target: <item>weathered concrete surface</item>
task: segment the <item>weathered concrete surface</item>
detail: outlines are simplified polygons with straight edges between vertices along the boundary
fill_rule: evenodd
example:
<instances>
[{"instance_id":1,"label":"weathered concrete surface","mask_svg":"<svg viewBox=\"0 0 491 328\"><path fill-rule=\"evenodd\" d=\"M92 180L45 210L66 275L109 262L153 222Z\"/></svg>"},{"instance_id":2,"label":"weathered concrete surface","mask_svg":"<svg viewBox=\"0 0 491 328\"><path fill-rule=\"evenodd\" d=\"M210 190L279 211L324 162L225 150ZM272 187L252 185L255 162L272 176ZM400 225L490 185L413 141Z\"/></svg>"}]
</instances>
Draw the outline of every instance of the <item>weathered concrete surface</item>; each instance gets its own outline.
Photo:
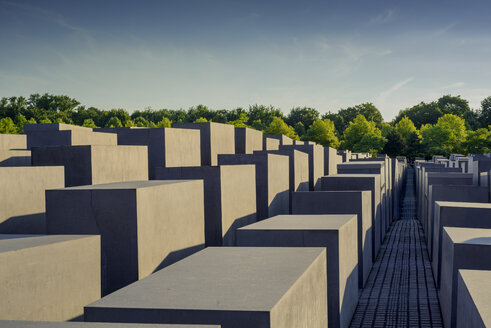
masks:
<instances>
[{"instance_id":1,"label":"weathered concrete surface","mask_svg":"<svg viewBox=\"0 0 491 328\"><path fill-rule=\"evenodd\" d=\"M210 247L158 272L85 307L85 321L104 321L189 324L221 324L222 328L239 328L262 327L274 328L327 327L326 249L321 248L312 248Z\"/></svg>"},{"instance_id":2,"label":"weathered concrete surface","mask_svg":"<svg viewBox=\"0 0 491 328\"><path fill-rule=\"evenodd\" d=\"M484 228L491 229L491 204L487 203L450 202L448 201L435 201L434 225L433 246L432 267L436 285L439 289L440 285L441 254L442 232L444 226L451 227Z\"/></svg>"},{"instance_id":3,"label":"weathered concrete surface","mask_svg":"<svg viewBox=\"0 0 491 328\"><path fill-rule=\"evenodd\" d=\"M327 247L327 254L327 281L328 327L347 327L350 322L358 301L359 294L358 285L357 222L356 215L279 215L242 228L237 230L237 246L274 247Z\"/></svg>"},{"instance_id":4,"label":"weathered concrete surface","mask_svg":"<svg viewBox=\"0 0 491 328\"><path fill-rule=\"evenodd\" d=\"M27 124L24 126L24 130L27 136L27 148L54 146L66 146L89 145L117 145L117 138L115 135L95 132L90 128L81 127L67 124L53 123L49 124Z\"/></svg>"},{"instance_id":5,"label":"weathered concrete surface","mask_svg":"<svg viewBox=\"0 0 491 328\"><path fill-rule=\"evenodd\" d=\"M330 175L337 174L337 165L342 163L343 161L342 156L337 154L337 150L331 147L324 147L324 175Z\"/></svg>"},{"instance_id":6,"label":"weathered concrete surface","mask_svg":"<svg viewBox=\"0 0 491 328\"><path fill-rule=\"evenodd\" d=\"M0 167L11 166L31 166L31 150L12 150L0 149Z\"/></svg>"},{"instance_id":7,"label":"weathered concrete surface","mask_svg":"<svg viewBox=\"0 0 491 328\"><path fill-rule=\"evenodd\" d=\"M307 154L303 152L296 150L277 150L275 151L255 151L254 153L260 154L263 153L267 153L280 155L284 155L289 157L289 188L290 192L299 191L309 191L309 159ZM290 195L289 209L291 214L291 193Z\"/></svg>"},{"instance_id":8,"label":"weathered concrete surface","mask_svg":"<svg viewBox=\"0 0 491 328\"><path fill-rule=\"evenodd\" d=\"M251 154L255 151L259 151L263 150L263 133L260 131L254 129L241 127L235 127L235 154Z\"/></svg>"},{"instance_id":9,"label":"weathered concrete surface","mask_svg":"<svg viewBox=\"0 0 491 328\"><path fill-rule=\"evenodd\" d=\"M322 146L316 145L289 145L281 146L280 144L280 150L288 150L295 149L307 153L309 157L309 186L310 190L321 190L321 185L320 179L324 174L324 150Z\"/></svg>"},{"instance_id":10,"label":"weathered concrete surface","mask_svg":"<svg viewBox=\"0 0 491 328\"><path fill-rule=\"evenodd\" d=\"M0 320L41 320L64 321L80 316L83 312L83 306L100 299L100 236L62 236L22 235L0 235Z\"/></svg>"},{"instance_id":11,"label":"weathered concrete surface","mask_svg":"<svg viewBox=\"0 0 491 328\"><path fill-rule=\"evenodd\" d=\"M480 328L491 327L491 271L481 270L459 270L458 275L457 315L456 322L456 327L461 328L471 327Z\"/></svg>"},{"instance_id":12,"label":"weathered concrete surface","mask_svg":"<svg viewBox=\"0 0 491 328\"><path fill-rule=\"evenodd\" d=\"M0 150L19 149L27 149L27 139L26 135L8 134L0 134Z\"/></svg>"},{"instance_id":13,"label":"weathered concrete surface","mask_svg":"<svg viewBox=\"0 0 491 328\"><path fill-rule=\"evenodd\" d=\"M445 327L454 328L456 325L458 269L485 270L491 270L491 229L476 229L466 228L444 227L442 237L442 258L441 273L440 302L443 320Z\"/></svg>"},{"instance_id":14,"label":"weathered concrete surface","mask_svg":"<svg viewBox=\"0 0 491 328\"><path fill-rule=\"evenodd\" d=\"M371 191L338 191L336 192L324 191L318 192L294 192L292 195L292 214L357 214L357 219L358 261L359 287L363 288L368 278L372 265L372 246Z\"/></svg>"},{"instance_id":15,"label":"weathered concrete surface","mask_svg":"<svg viewBox=\"0 0 491 328\"><path fill-rule=\"evenodd\" d=\"M200 137L200 131L188 129L168 128L105 128L94 130L98 131L116 134L118 145L148 146L148 162L149 168L158 167L178 167L201 166L201 160Z\"/></svg>"},{"instance_id":16,"label":"weathered concrete surface","mask_svg":"<svg viewBox=\"0 0 491 328\"><path fill-rule=\"evenodd\" d=\"M28 321L0 321L0 327L5 328L221 328L217 325L175 325L153 324L136 324L114 323L101 323L79 322L44 322L36 321L38 322Z\"/></svg>"},{"instance_id":17,"label":"weathered concrete surface","mask_svg":"<svg viewBox=\"0 0 491 328\"><path fill-rule=\"evenodd\" d=\"M146 146L58 146L56 147L36 147L32 149L32 166L58 166L60 165L65 167L65 187L108 183L148 179L148 158Z\"/></svg>"},{"instance_id":18,"label":"weathered concrete surface","mask_svg":"<svg viewBox=\"0 0 491 328\"><path fill-rule=\"evenodd\" d=\"M104 295L114 291L148 275L156 270L181 259L204 247L204 211L203 182L199 180L187 181L138 181L75 187L46 191L46 217L48 234L101 234L103 255L102 260L102 289Z\"/></svg>"},{"instance_id":19,"label":"weathered concrete surface","mask_svg":"<svg viewBox=\"0 0 491 328\"><path fill-rule=\"evenodd\" d=\"M290 138L284 135L280 134L276 134L272 135L273 134L271 134L264 135L264 138L268 138L275 139L279 140L279 146L289 145L293 145L293 140Z\"/></svg>"},{"instance_id":20,"label":"weathered concrete surface","mask_svg":"<svg viewBox=\"0 0 491 328\"><path fill-rule=\"evenodd\" d=\"M187 167L179 168L155 168L152 175L158 180L202 179L204 183L204 207L205 229L205 238L207 246L220 246L224 245L231 246L235 245L235 230L239 227L247 225L256 221L256 190L255 165L223 165L221 166Z\"/></svg>"},{"instance_id":21,"label":"weathered concrete surface","mask_svg":"<svg viewBox=\"0 0 491 328\"><path fill-rule=\"evenodd\" d=\"M371 215L371 224L372 260L374 262L378 253L382 242L381 223L381 200L380 175L374 174L337 174L328 176L322 177L321 181L322 191L361 191L366 190L370 191L371 205L372 212Z\"/></svg>"},{"instance_id":22,"label":"weathered concrete surface","mask_svg":"<svg viewBox=\"0 0 491 328\"><path fill-rule=\"evenodd\" d=\"M289 213L290 194L289 189L290 184L289 181L289 157L287 156L265 153L260 154L247 154L225 155L219 155L218 160L218 165L254 164L256 168L256 195L257 219L259 220L276 215Z\"/></svg>"},{"instance_id":23,"label":"weathered concrete surface","mask_svg":"<svg viewBox=\"0 0 491 328\"><path fill-rule=\"evenodd\" d=\"M210 122L204 122L202 123L173 123L171 127L175 128L194 129L200 130L201 139L200 143L201 145L201 165L205 166L208 165L218 165L218 161L217 156L220 154L235 154L235 129L233 125Z\"/></svg>"},{"instance_id":24,"label":"weathered concrete surface","mask_svg":"<svg viewBox=\"0 0 491 328\"><path fill-rule=\"evenodd\" d=\"M279 150L280 142L280 140L273 138L264 137L263 149L266 150Z\"/></svg>"},{"instance_id":25,"label":"weathered concrete surface","mask_svg":"<svg viewBox=\"0 0 491 328\"><path fill-rule=\"evenodd\" d=\"M45 210L45 189L60 188L64 186L64 172L63 167L0 167L0 233L35 234L41 234L46 233Z\"/></svg>"},{"instance_id":26,"label":"weathered concrete surface","mask_svg":"<svg viewBox=\"0 0 491 328\"><path fill-rule=\"evenodd\" d=\"M488 203L489 199L489 190L485 187L481 187L465 185L429 185L428 198L429 207L428 208L428 227L427 242L430 260L432 260L434 237L435 224L434 220L435 206L435 202L440 201L468 202L477 203Z\"/></svg>"}]
</instances>

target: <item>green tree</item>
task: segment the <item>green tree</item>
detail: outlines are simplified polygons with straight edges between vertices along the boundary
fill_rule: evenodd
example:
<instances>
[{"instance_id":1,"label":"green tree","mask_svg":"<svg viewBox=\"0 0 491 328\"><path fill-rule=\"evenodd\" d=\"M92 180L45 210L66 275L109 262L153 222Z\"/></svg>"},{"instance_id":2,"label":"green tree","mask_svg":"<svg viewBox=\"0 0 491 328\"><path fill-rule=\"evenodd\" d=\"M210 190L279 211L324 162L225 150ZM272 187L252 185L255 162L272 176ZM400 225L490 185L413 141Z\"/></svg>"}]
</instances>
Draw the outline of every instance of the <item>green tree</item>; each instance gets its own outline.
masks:
<instances>
[{"instance_id":1,"label":"green tree","mask_svg":"<svg viewBox=\"0 0 491 328\"><path fill-rule=\"evenodd\" d=\"M383 149L384 153L391 157L402 155L406 147L406 144L402 136L396 130L392 130L386 135L387 141Z\"/></svg>"},{"instance_id":2,"label":"green tree","mask_svg":"<svg viewBox=\"0 0 491 328\"><path fill-rule=\"evenodd\" d=\"M335 133L335 129L333 121L328 120L323 120L317 119L319 120L314 121L308 130L304 138L306 140L313 141L326 147L338 148L340 143Z\"/></svg>"},{"instance_id":3,"label":"green tree","mask_svg":"<svg viewBox=\"0 0 491 328\"><path fill-rule=\"evenodd\" d=\"M471 111L467 100L463 99L458 96L445 95L438 99L437 104L438 108L440 109L443 114L452 114L464 118L467 113Z\"/></svg>"},{"instance_id":4,"label":"green tree","mask_svg":"<svg viewBox=\"0 0 491 328\"><path fill-rule=\"evenodd\" d=\"M404 155L408 158L413 160L417 157L425 156L424 155L424 151L423 146L421 142L421 137L418 132L414 132L409 135L409 136L406 142L406 147L404 150Z\"/></svg>"},{"instance_id":5,"label":"green tree","mask_svg":"<svg viewBox=\"0 0 491 328\"><path fill-rule=\"evenodd\" d=\"M170 128L172 124L172 123L167 117L163 117L161 121L157 123L157 127L162 128Z\"/></svg>"},{"instance_id":6,"label":"green tree","mask_svg":"<svg viewBox=\"0 0 491 328\"><path fill-rule=\"evenodd\" d=\"M83 127L92 128L97 128L97 126L94 121L93 119L89 118L87 119L85 119L82 125Z\"/></svg>"},{"instance_id":7,"label":"green tree","mask_svg":"<svg viewBox=\"0 0 491 328\"><path fill-rule=\"evenodd\" d=\"M28 121L24 115L20 114L18 114L15 121L17 127L18 133L24 133L24 125L28 123Z\"/></svg>"},{"instance_id":8,"label":"green tree","mask_svg":"<svg viewBox=\"0 0 491 328\"><path fill-rule=\"evenodd\" d=\"M234 125L236 127L247 127L248 116L245 112L241 112L239 117L234 120L228 122L228 124Z\"/></svg>"},{"instance_id":9,"label":"green tree","mask_svg":"<svg viewBox=\"0 0 491 328\"><path fill-rule=\"evenodd\" d=\"M377 128L375 122L367 120L363 115L359 114L349 125L344 132L344 139L342 145L343 149L348 149L357 152L369 152L374 153L382 150L387 140L381 135L381 130Z\"/></svg>"},{"instance_id":10,"label":"green tree","mask_svg":"<svg viewBox=\"0 0 491 328\"><path fill-rule=\"evenodd\" d=\"M301 138L305 135L306 131L304 124L301 122L297 122L294 127L295 133Z\"/></svg>"},{"instance_id":11,"label":"green tree","mask_svg":"<svg viewBox=\"0 0 491 328\"><path fill-rule=\"evenodd\" d=\"M0 120L0 134L17 134L18 132L17 126L16 126L13 121L10 117L6 117L1 119Z\"/></svg>"},{"instance_id":12,"label":"green tree","mask_svg":"<svg viewBox=\"0 0 491 328\"><path fill-rule=\"evenodd\" d=\"M256 104L251 106L250 105L247 113L249 118L247 124L253 127L258 130L263 130L270 125L274 118L277 117L283 118L283 115L280 109L274 108L273 106L269 106L259 105Z\"/></svg>"},{"instance_id":13,"label":"green tree","mask_svg":"<svg viewBox=\"0 0 491 328\"><path fill-rule=\"evenodd\" d=\"M197 118L194 122L195 123L204 123L209 121L207 119L203 117L201 117Z\"/></svg>"},{"instance_id":14,"label":"green tree","mask_svg":"<svg viewBox=\"0 0 491 328\"><path fill-rule=\"evenodd\" d=\"M477 154L483 154L491 152L491 130L484 128L482 128L475 131L468 131L467 138L463 146L466 150L466 153Z\"/></svg>"},{"instance_id":15,"label":"green tree","mask_svg":"<svg viewBox=\"0 0 491 328\"><path fill-rule=\"evenodd\" d=\"M42 118L39 122L39 124L51 124L52 122L49 118L45 117L46 118Z\"/></svg>"},{"instance_id":16,"label":"green tree","mask_svg":"<svg viewBox=\"0 0 491 328\"><path fill-rule=\"evenodd\" d=\"M423 144L425 145L428 156L439 154L447 156L451 153L459 153L464 151L462 145L466 138L467 133L464 119L461 118L453 114L446 114L437 120L439 121L433 126L425 127L422 132Z\"/></svg>"},{"instance_id":17,"label":"green tree","mask_svg":"<svg viewBox=\"0 0 491 328\"><path fill-rule=\"evenodd\" d=\"M291 126L295 127L298 123L302 123L305 129L308 129L315 121L319 119L319 113L316 109L307 107L296 107L290 110L288 115L285 119L285 123Z\"/></svg>"},{"instance_id":18,"label":"green tree","mask_svg":"<svg viewBox=\"0 0 491 328\"><path fill-rule=\"evenodd\" d=\"M294 130L291 126L289 126L285 123L281 117L274 117L271 123L270 124L264 131L265 134L282 134L294 140L299 140L299 139Z\"/></svg>"},{"instance_id":19,"label":"green tree","mask_svg":"<svg viewBox=\"0 0 491 328\"><path fill-rule=\"evenodd\" d=\"M485 128L491 125L491 96L489 96L481 101L481 110L479 119L481 123L481 126Z\"/></svg>"},{"instance_id":20,"label":"green tree","mask_svg":"<svg viewBox=\"0 0 491 328\"><path fill-rule=\"evenodd\" d=\"M124 125L124 127L135 127L135 124L133 120L131 119L130 119L126 121Z\"/></svg>"},{"instance_id":21,"label":"green tree","mask_svg":"<svg viewBox=\"0 0 491 328\"><path fill-rule=\"evenodd\" d=\"M394 123L398 123L402 118L407 117L411 120L418 129L423 125L428 124L436 124L439 117L443 116L443 114L439 108L436 102L426 103L421 101L421 103L410 108L400 111L394 120Z\"/></svg>"},{"instance_id":22,"label":"green tree","mask_svg":"<svg viewBox=\"0 0 491 328\"><path fill-rule=\"evenodd\" d=\"M404 141L407 142L412 134L414 133L418 134L418 131L413 122L406 116L404 116L395 126L395 128L396 132L400 134Z\"/></svg>"},{"instance_id":23,"label":"green tree","mask_svg":"<svg viewBox=\"0 0 491 328\"><path fill-rule=\"evenodd\" d=\"M106 124L106 127L112 128L116 128L124 126L123 125L121 121L118 117L114 116L110 118Z\"/></svg>"}]
</instances>

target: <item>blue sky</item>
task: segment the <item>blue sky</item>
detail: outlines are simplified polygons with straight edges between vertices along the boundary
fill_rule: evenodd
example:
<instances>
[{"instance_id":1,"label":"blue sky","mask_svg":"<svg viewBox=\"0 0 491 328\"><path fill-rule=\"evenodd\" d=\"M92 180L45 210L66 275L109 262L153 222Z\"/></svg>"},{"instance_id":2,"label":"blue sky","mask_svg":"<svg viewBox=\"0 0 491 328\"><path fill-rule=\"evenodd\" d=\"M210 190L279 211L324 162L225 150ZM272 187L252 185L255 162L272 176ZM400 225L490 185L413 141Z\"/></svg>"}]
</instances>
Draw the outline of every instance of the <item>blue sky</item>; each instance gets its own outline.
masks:
<instances>
[{"instance_id":1,"label":"blue sky","mask_svg":"<svg viewBox=\"0 0 491 328\"><path fill-rule=\"evenodd\" d=\"M0 96L27 96L32 93L67 94L87 105L104 109L124 108L130 111L146 108L183 108L203 104L215 109L245 107L254 103L277 106L287 113L293 106L311 106L323 113L365 102L373 102L381 111L386 120L391 120L400 110L423 101L432 101L445 94L460 95L469 101L472 108L478 108L482 99L491 95L491 1L353 1L271 1L179 0L104 1L78 0L42 1L0 0Z\"/></svg>"}]
</instances>

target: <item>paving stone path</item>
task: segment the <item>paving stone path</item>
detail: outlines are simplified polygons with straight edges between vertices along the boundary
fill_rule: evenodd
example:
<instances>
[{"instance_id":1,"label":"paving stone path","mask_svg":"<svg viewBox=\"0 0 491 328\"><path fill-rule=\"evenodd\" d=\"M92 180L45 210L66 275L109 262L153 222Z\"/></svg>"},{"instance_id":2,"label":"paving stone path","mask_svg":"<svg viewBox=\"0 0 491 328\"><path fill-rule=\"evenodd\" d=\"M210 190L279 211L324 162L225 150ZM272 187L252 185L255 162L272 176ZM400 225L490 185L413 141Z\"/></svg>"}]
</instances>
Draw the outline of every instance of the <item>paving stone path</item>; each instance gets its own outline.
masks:
<instances>
[{"instance_id":1,"label":"paving stone path","mask_svg":"<svg viewBox=\"0 0 491 328\"><path fill-rule=\"evenodd\" d=\"M402 206L401 219L392 223L372 269L366 286L363 290L351 324L352 327L442 327L442 321L440 307L427 250L421 225L416 216L416 203L414 179L414 172L413 168L408 168L406 184Z\"/></svg>"}]
</instances>

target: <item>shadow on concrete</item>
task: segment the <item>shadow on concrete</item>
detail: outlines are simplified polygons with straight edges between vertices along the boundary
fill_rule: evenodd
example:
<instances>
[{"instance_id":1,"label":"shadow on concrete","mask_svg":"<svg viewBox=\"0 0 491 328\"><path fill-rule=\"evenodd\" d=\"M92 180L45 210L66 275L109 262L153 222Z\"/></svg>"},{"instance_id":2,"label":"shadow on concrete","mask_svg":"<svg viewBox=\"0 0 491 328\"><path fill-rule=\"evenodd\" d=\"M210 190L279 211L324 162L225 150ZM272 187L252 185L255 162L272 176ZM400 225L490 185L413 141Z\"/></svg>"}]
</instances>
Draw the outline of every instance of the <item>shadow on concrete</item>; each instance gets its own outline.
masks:
<instances>
[{"instance_id":1,"label":"shadow on concrete","mask_svg":"<svg viewBox=\"0 0 491 328\"><path fill-rule=\"evenodd\" d=\"M0 233L5 234L47 234L45 212L32 214L11 217L0 223Z\"/></svg>"},{"instance_id":2,"label":"shadow on concrete","mask_svg":"<svg viewBox=\"0 0 491 328\"><path fill-rule=\"evenodd\" d=\"M257 222L257 217L256 213L252 213L252 214L236 219L224 235L223 237L222 244L220 245L208 245L208 244L205 246L235 246L236 244L236 230L240 228L256 222Z\"/></svg>"},{"instance_id":3,"label":"shadow on concrete","mask_svg":"<svg viewBox=\"0 0 491 328\"><path fill-rule=\"evenodd\" d=\"M154 269L153 273L154 273L162 269L183 259L205 248L204 244L200 244L202 245L198 245L171 252L166 256L158 266Z\"/></svg>"},{"instance_id":4,"label":"shadow on concrete","mask_svg":"<svg viewBox=\"0 0 491 328\"><path fill-rule=\"evenodd\" d=\"M27 166L31 166L31 157L29 156L13 156L8 158L1 161L0 162L0 167L12 167Z\"/></svg>"}]
</instances>

